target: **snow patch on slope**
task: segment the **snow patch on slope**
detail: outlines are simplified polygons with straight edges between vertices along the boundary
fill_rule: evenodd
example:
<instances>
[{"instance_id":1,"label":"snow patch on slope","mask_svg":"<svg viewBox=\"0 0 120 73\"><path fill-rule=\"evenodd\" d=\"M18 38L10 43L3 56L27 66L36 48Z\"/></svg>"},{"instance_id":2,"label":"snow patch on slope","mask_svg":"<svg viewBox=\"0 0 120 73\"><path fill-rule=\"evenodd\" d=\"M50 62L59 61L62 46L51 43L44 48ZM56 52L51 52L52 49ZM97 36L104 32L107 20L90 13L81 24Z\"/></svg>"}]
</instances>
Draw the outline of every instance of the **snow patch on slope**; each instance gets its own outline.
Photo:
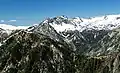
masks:
<instances>
[{"instance_id":1,"label":"snow patch on slope","mask_svg":"<svg viewBox=\"0 0 120 73\"><path fill-rule=\"evenodd\" d=\"M52 28L53 26L57 32L69 30L76 30L74 26L74 25L62 23L62 25L51 24Z\"/></svg>"}]
</instances>

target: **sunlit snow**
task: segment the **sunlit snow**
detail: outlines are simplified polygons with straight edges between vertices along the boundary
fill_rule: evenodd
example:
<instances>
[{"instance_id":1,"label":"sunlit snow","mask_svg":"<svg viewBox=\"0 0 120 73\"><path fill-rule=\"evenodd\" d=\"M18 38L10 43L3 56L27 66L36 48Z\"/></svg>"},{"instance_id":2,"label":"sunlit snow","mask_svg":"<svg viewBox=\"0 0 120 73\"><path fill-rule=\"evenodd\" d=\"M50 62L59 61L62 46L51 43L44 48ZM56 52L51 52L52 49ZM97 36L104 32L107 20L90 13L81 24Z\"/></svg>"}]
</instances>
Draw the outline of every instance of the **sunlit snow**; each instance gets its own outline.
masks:
<instances>
[{"instance_id":1,"label":"sunlit snow","mask_svg":"<svg viewBox=\"0 0 120 73\"><path fill-rule=\"evenodd\" d=\"M59 25L54 23L55 22L49 24L54 27L57 32L60 32L68 30L78 30L82 32L83 30L88 29L103 30L112 30L112 29L120 27L120 15L108 15L106 16L93 17L86 19L88 18L82 18L76 17L73 19L69 19L71 23L71 25L70 23L68 24L67 24L63 22L61 22L63 23ZM72 24L73 23L75 23L75 25ZM46 20L44 23L47 22Z\"/></svg>"}]
</instances>

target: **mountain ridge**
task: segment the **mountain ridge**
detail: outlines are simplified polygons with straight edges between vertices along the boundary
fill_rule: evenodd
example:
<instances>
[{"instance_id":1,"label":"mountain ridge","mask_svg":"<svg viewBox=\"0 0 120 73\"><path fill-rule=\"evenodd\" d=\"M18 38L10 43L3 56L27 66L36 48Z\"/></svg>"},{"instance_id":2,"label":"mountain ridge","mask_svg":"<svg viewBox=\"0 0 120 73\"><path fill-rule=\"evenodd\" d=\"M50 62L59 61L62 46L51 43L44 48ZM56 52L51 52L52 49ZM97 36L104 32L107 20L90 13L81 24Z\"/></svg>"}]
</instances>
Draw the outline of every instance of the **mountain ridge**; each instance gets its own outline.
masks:
<instances>
[{"instance_id":1,"label":"mountain ridge","mask_svg":"<svg viewBox=\"0 0 120 73\"><path fill-rule=\"evenodd\" d=\"M107 16L93 18L85 19L80 18L76 17L77 18L69 18L65 16L61 16L52 18L49 18L45 20L38 25L30 26L30 27L26 29L14 30L8 37L4 39L2 44L0 44L0 72L5 73L57 73L107 73L119 73L120 71L119 66L120 68L120 44L119 46L120 34L119 21L119 15L109 15L109 17ZM6 31L3 29L1 29L1 31ZM111 23L113 24L108 24ZM93 27L96 26L98 27Z\"/></svg>"}]
</instances>

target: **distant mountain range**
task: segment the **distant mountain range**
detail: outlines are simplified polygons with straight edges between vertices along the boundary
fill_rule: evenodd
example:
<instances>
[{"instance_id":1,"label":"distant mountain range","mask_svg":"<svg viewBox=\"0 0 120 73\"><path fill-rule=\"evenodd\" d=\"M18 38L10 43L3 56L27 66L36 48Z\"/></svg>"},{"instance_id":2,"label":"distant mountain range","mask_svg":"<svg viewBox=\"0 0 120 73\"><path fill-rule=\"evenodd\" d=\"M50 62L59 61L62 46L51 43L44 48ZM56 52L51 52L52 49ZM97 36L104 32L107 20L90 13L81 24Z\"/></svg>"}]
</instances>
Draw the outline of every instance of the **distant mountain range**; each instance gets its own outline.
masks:
<instances>
[{"instance_id":1,"label":"distant mountain range","mask_svg":"<svg viewBox=\"0 0 120 73\"><path fill-rule=\"evenodd\" d=\"M37 25L29 26L15 26L4 24L0 24L0 72L3 73L119 73L120 71L120 47L119 43L120 37L120 15L108 15L104 16L87 18L83 18L77 17L73 18L69 18L66 16L60 16L52 18L45 19L44 21Z\"/></svg>"}]
</instances>

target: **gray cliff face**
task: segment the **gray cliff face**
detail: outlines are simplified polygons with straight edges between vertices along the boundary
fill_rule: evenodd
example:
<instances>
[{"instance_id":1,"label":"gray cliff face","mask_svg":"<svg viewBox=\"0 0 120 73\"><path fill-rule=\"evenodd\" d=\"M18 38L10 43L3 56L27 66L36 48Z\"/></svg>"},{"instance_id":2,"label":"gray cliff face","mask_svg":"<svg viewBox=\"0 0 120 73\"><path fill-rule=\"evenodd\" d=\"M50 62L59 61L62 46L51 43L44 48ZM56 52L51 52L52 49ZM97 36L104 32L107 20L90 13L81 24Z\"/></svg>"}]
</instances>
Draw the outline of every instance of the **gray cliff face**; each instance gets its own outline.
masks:
<instances>
[{"instance_id":1,"label":"gray cliff face","mask_svg":"<svg viewBox=\"0 0 120 73\"><path fill-rule=\"evenodd\" d=\"M51 38L52 39L59 41L62 41L63 39L61 35L57 33L55 29L50 25L48 24L50 23L43 23L42 25L42 23L32 31L35 33L39 33L37 34L41 33Z\"/></svg>"}]
</instances>

